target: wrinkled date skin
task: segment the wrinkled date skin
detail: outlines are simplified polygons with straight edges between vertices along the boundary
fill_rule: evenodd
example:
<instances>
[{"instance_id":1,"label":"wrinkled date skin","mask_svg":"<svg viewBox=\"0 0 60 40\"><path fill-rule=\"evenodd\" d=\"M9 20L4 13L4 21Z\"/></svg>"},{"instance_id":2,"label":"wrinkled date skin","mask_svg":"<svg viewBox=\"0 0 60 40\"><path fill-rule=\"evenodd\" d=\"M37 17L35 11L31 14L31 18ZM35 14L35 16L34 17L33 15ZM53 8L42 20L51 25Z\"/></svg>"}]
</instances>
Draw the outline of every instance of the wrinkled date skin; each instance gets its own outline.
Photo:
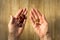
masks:
<instances>
[{"instance_id":1,"label":"wrinkled date skin","mask_svg":"<svg viewBox=\"0 0 60 40\"><path fill-rule=\"evenodd\" d=\"M21 14L15 21L16 26L21 27L22 27L23 23L26 18L27 17L23 14Z\"/></svg>"}]
</instances>

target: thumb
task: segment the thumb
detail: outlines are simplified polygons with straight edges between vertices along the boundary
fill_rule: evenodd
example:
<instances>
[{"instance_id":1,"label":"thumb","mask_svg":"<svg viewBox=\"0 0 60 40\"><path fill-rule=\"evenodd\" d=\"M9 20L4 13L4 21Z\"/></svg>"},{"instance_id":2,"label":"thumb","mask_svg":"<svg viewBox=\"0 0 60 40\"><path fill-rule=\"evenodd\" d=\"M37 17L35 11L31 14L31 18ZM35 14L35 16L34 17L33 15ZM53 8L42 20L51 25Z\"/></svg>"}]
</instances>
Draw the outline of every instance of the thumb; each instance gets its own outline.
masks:
<instances>
[{"instance_id":1,"label":"thumb","mask_svg":"<svg viewBox=\"0 0 60 40\"><path fill-rule=\"evenodd\" d=\"M12 16L10 16L10 23L14 23L14 17Z\"/></svg>"}]
</instances>

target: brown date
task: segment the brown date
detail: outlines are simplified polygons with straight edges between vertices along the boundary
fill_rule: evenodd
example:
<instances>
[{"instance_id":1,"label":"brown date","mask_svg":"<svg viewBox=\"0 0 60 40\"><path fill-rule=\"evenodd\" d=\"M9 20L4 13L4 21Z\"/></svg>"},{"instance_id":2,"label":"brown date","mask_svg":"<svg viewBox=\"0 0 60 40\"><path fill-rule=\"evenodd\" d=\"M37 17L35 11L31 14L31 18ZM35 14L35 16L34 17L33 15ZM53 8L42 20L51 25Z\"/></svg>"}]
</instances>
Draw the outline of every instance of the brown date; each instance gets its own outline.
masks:
<instances>
[{"instance_id":1,"label":"brown date","mask_svg":"<svg viewBox=\"0 0 60 40\"><path fill-rule=\"evenodd\" d=\"M16 22L17 20L16 26L21 27L22 27L24 20L25 18L26 20L26 16L23 14L22 14L18 17L20 18L17 18Z\"/></svg>"}]
</instances>

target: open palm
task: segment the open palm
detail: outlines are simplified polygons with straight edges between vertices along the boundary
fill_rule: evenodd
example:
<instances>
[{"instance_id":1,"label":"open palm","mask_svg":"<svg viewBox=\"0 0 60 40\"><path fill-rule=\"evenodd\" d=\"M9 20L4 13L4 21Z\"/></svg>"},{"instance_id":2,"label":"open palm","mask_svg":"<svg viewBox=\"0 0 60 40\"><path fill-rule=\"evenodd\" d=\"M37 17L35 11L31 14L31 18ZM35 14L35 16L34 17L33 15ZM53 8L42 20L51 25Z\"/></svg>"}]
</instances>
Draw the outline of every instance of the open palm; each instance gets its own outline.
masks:
<instances>
[{"instance_id":1,"label":"open palm","mask_svg":"<svg viewBox=\"0 0 60 40\"><path fill-rule=\"evenodd\" d=\"M42 14L37 10L36 9L32 9L31 12L30 18L34 29L38 36L43 37L45 34L46 36L46 34L48 30L48 24L44 15Z\"/></svg>"},{"instance_id":2,"label":"open palm","mask_svg":"<svg viewBox=\"0 0 60 40\"><path fill-rule=\"evenodd\" d=\"M27 13L26 9L20 9L16 15L15 16L11 16L11 18L8 25L9 33L13 33L15 36L19 36L19 33L20 35L23 31L26 21L26 13Z\"/></svg>"}]
</instances>

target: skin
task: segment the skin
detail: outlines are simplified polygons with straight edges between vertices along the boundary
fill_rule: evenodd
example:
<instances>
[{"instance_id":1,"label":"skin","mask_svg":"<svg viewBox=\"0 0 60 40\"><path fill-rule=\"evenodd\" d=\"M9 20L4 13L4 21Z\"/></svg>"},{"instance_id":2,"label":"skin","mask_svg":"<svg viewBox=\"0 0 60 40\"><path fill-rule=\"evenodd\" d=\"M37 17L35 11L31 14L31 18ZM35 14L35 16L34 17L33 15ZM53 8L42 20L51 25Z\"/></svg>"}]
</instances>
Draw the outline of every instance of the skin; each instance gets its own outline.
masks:
<instances>
[{"instance_id":1,"label":"skin","mask_svg":"<svg viewBox=\"0 0 60 40\"><path fill-rule=\"evenodd\" d=\"M44 37L47 33L48 29L48 24L44 15L40 13L37 9L32 9L30 13L30 19L33 27L36 33L40 38ZM35 21L38 19L38 22Z\"/></svg>"},{"instance_id":2,"label":"skin","mask_svg":"<svg viewBox=\"0 0 60 40\"><path fill-rule=\"evenodd\" d=\"M8 40L17 40L17 36L18 38L20 34L21 36L22 31L23 32L26 21L26 20L25 18L22 24L22 26L18 26L21 25L16 22L18 22L21 20L20 17L21 14L24 14L26 17L27 12L26 8L24 9L20 9L15 16L11 16L11 18L9 22L8 27L9 35ZM19 20L19 21L15 21L18 20ZM18 25L17 26L17 24L18 24Z\"/></svg>"},{"instance_id":3,"label":"skin","mask_svg":"<svg viewBox=\"0 0 60 40\"><path fill-rule=\"evenodd\" d=\"M40 40L44 39L44 37L46 36L48 30L48 24L46 20L45 16L38 11L39 10L33 9L30 11L30 20L31 20L32 25L37 35L40 37ZM21 35L24 29L24 27L26 23L26 19L25 18L22 24L23 26L17 26L21 24L18 24L19 21L16 21L16 20L22 20L20 19L20 15L23 14L26 16L27 12L26 8L25 9L20 9L15 16L11 16L11 18L8 25L9 36L8 36L8 40L18 40L19 36ZM39 19L37 23L37 19ZM18 24L18 25L17 24Z\"/></svg>"}]
</instances>

